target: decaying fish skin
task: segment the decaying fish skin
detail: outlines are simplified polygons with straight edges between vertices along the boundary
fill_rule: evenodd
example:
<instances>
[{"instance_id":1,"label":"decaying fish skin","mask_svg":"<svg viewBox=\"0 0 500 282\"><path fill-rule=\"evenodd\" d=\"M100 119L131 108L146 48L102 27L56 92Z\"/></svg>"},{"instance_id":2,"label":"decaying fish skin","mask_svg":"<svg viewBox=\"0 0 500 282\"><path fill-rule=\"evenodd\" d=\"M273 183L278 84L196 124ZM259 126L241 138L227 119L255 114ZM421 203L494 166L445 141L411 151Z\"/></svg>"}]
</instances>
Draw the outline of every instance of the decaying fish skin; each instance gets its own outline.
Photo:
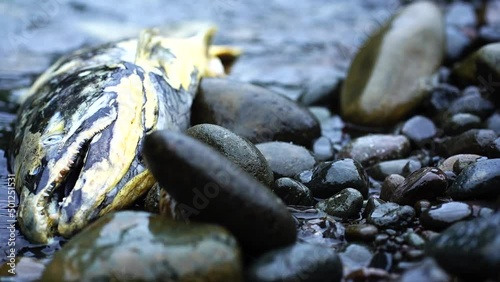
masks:
<instances>
[{"instance_id":1,"label":"decaying fish skin","mask_svg":"<svg viewBox=\"0 0 500 282\"><path fill-rule=\"evenodd\" d=\"M238 50L221 47L211 48L210 43L215 30L213 26L205 24L185 24L162 32L152 29L144 31L138 40L132 39L83 50L62 58L53 65L34 83L26 100L20 109L11 154L12 169L16 176L16 189L20 197L18 220L23 233L31 242L46 243L56 234L69 237L103 214L129 205L148 190L156 182L145 168L140 153L144 136L150 132L161 129L184 130L189 124L190 108L200 80L204 76L216 76L224 74L224 68L217 55L238 55Z\"/></svg>"}]
</instances>

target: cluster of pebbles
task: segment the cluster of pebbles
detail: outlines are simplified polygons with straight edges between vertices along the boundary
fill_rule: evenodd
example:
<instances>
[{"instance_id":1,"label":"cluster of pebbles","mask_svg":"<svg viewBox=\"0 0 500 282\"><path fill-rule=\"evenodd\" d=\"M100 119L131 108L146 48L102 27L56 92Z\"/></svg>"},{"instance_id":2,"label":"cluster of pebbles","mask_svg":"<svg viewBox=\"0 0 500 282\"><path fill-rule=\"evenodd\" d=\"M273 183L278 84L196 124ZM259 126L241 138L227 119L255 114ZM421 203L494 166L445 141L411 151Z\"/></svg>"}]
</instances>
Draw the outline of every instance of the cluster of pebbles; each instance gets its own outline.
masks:
<instances>
[{"instance_id":1,"label":"cluster of pebbles","mask_svg":"<svg viewBox=\"0 0 500 282\"><path fill-rule=\"evenodd\" d=\"M159 184L143 200L146 211L124 211L104 216L70 240L46 267L41 279L88 280L248 281L490 281L500 280L500 108L500 42L500 20L478 17L485 4L455 2L444 13L432 2L417 2L406 6L366 41L354 59L340 91L328 103L296 102L262 87L225 79L203 79L192 109L192 127L183 133L160 131L148 136L144 145L144 159Z\"/></svg>"}]
</instances>

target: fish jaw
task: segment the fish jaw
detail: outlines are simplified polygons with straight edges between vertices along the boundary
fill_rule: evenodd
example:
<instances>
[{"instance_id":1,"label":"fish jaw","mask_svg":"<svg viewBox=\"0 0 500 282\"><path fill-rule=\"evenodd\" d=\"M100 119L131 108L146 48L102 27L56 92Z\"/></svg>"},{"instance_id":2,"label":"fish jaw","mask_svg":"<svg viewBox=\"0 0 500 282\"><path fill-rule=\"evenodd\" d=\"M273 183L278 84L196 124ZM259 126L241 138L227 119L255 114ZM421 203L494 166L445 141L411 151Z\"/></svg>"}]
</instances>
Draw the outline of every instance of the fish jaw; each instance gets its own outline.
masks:
<instances>
[{"instance_id":1,"label":"fish jaw","mask_svg":"<svg viewBox=\"0 0 500 282\"><path fill-rule=\"evenodd\" d=\"M84 92L93 90L99 93L77 93L70 91L71 95L59 95L61 100L75 99L81 96L85 96L74 110L60 114L57 110L49 111L50 106L44 106L37 109L35 104L35 112L26 124L34 123L44 115L53 117L41 127L25 126L20 148L14 162L14 169L20 180L17 189L20 196L19 223L21 230L31 242L45 243L57 234L68 237L85 226L97 217L105 201L114 200L110 191L118 190L137 174L145 169L138 160L137 151L145 131L143 124L143 107L147 106L145 102L141 69L136 66L126 64L102 71L109 73L94 81L84 81L74 87ZM48 144L45 140L58 136ZM150 106L154 104L154 100L148 102Z\"/></svg>"}]
</instances>

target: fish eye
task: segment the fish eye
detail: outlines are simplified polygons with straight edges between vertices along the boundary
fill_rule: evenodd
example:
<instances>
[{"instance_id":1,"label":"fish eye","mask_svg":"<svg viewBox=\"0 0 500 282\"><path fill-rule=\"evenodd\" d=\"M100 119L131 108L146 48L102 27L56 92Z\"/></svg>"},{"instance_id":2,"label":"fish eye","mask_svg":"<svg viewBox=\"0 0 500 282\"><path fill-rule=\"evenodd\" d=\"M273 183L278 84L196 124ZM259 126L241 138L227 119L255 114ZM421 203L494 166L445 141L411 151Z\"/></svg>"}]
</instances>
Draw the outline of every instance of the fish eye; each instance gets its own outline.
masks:
<instances>
[{"instance_id":1,"label":"fish eye","mask_svg":"<svg viewBox=\"0 0 500 282\"><path fill-rule=\"evenodd\" d=\"M51 135L44 138L41 143L45 146L53 145L59 142L63 139L63 135L61 134L53 134L55 135Z\"/></svg>"}]
</instances>

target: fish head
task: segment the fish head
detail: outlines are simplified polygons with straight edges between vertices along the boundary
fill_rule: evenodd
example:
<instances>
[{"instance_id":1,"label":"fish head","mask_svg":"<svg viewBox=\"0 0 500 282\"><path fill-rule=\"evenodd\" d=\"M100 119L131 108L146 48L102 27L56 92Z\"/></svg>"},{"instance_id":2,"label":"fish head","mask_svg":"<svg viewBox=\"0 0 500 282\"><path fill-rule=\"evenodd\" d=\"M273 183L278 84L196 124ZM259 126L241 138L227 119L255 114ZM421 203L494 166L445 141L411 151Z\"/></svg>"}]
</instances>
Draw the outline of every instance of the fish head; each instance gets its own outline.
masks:
<instances>
[{"instance_id":1,"label":"fish head","mask_svg":"<svg viewBox=\"0 0 500 282\"><path fill-rule=\"evenodd\" d=\"M32 96L28 102L29 108L21 108L20 117L20 131L16 133L15 140L19 145L14 153L14 171L16 175L16 189L20 195L19 220L22 231L31 241L45 243L57 233L67 237L84 227L109 207L130 204L124 197L115 197L120 193L130 193L131 188L135 186L153 185L152 178L145 173L139 154L142 138L148 129L144 127L144 115L145 97L143 91L143 74L141 69L131 64L122 64L117 66L106 66L77 72L55 85L47 85L47 95ZM123 199L126 203L115 203ZM135 191L138 195L144 191Z\"/></svg>"}]
</instances>

